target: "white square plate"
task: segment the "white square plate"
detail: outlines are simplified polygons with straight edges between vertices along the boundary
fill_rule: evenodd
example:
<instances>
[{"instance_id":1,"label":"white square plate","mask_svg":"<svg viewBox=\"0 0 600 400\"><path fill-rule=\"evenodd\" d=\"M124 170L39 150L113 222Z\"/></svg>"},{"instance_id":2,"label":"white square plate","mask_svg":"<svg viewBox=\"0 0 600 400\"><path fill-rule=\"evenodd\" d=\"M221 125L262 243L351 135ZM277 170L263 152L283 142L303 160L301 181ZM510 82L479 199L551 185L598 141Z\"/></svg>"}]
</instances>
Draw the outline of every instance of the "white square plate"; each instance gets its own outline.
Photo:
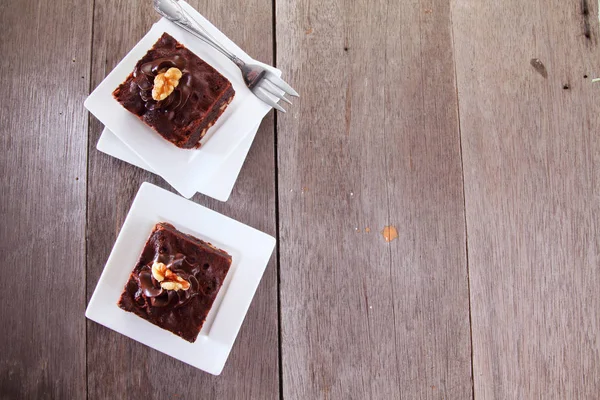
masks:
<instances>
[{"instance_id":1,"label":"white square plate","mask_svg":"<svg viewBox=\"0 0 600 400\"><path fill-rule=\"evenodd\" d=\"M153 170L163 178L185 197L191 197L213 169L218 168L252 130L264 117L271 108L253 95L244 83L239 68L223 55L207 44L163 18L155 24L151 29L87 98L84 106L93 114ZM113 98L112 93L127 77L133 70L136 64L154 44L165 31L221 73L231 82L236 93L233 100L212 128L208 131L200 149L180 149L164 139L136 116L125 109ZM259 63L251 58L189 5L180 1L183 7L224 46L247 62ZM280 71L261 63L279 77Z\"/></svg>"},{"instance_id":2,"label":"white square plate","mask_svg":"<svg viewBox=\"0 0 600 400\"><path fill-rule=\"evenodd\" d=\"M143 183L135 198L87 308L86 317L146 345L200 369L215 375L220 375L275 245L275 239L264 233L148 183ZM159 222L169 222L182 231L209 242L226 251L232 256L232 265L195 343L190 343L168 331L164 330L137 316L118 307L117 303L130 274L154 225Z\"/></svg>"},{"instance_id":3,"label":"white square plate","mask_svg":"<svg viewBox=\"0 0 600 400\"><path fill-rule=\"evenodd\" d=\"M215 170L210 178L200 184L196 191L221 201L225 202L228 200L254 138L258 129L258 125L251 132L225 161L219 168ZM157 173L132 151L109 130L105 127L97 144L98 150L121 160L153 173Z\"/></svg>"}]
</instances>

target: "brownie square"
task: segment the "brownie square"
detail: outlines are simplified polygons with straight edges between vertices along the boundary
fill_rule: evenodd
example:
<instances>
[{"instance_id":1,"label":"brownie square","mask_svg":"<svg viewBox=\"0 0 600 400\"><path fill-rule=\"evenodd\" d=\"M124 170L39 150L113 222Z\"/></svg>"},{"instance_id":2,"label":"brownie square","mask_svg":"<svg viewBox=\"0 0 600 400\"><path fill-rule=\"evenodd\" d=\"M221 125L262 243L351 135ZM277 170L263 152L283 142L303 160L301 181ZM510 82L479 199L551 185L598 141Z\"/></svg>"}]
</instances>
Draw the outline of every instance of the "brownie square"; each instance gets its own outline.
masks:
<instances>
[{"instance_id":1,"label":"brownie square","mask_svg":"<svg viewBox=\"0 0 600 400\"><path fill-rule=\"evenodd\" d=\"M209 129L218 119L232 100L235 94L232 84L221 74L165 32L143 58L138 61L133 72L126 79L113 93L114 98L126 109L137 116L145 123L167 140L179 147L188 149L200 147L200 141ZM173 68L178 69L179 80L168 81L163 87L165 98L155 95L155 91L160 92L161 85L156 79L159 74L162 83L165 73ZM172 92L164 88L168 87L173 87Z\"/></svg>"},{"instance_id":2,"label":"brownie square","mask_svg":"<svg viewBox=\"0 0 600 400\"><path fill-rule=\"evenodd\" d=\"M140 317L193 343L196 339L229 270L232 260L230 255L208 243L179 231L172 225L163 222L156 224L126 285L118 303L119 307L126 311L132 312Z\"/></svg>"}]
</instances>

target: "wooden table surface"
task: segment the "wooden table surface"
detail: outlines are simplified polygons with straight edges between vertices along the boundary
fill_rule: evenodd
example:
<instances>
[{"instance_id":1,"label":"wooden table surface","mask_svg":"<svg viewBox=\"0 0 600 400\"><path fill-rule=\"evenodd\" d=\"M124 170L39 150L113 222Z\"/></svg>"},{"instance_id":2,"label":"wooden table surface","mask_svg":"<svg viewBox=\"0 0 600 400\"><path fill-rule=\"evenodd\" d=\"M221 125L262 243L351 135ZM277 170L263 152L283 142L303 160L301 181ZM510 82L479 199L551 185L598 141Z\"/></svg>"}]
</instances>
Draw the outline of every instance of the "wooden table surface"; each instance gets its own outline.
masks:
<instances>
[{"instance_id":1,"label":"wooden table surface","mask_svg":"<svg viewBox=\"0 0 600 400\"><path fill-rule=\"evenodd\" d=\"M0 315L0 399L153 399L598 399L600 390L600 85L590 81L600 75L598 5L594 0L387 0L255 0L191 1L192 5L255 58L277 66L302 96L286 114L269 114L263 122L229 201L225 204L197 194L192 200L278 237L278 243L221 377L208 375L84 318L84 311L137 190L144 180L173 190L158 177L95 150L103 126L83 108L83 100L158 19L148 0L1 0L0 5L0 128L2 285ZM397 228L398 238L387 244L381 233L387 224Z\"/></svg>"}]
</instances>

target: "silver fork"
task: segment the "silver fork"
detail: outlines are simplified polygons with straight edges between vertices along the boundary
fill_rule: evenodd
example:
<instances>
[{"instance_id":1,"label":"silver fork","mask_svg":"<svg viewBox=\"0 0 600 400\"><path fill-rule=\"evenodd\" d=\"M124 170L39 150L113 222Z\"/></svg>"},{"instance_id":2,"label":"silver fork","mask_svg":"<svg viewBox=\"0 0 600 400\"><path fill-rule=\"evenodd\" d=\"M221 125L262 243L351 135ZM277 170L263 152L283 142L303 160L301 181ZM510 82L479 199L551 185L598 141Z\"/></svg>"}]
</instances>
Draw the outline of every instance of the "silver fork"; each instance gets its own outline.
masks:
<instances>
[{"instance_id":1,"label":"silver fork","mask_svg":"<svg viewBox=\"0 0 600 400\"><path fill-rule=\"evenodd\" d=\"M290 104L293 104L284 96L287 94L292 96L299 97L299 94L287 83L268 70L258 65L246 63L224 47L189 14L181 6L177 0L153 0L155 10L162 16L168 19L177 25L196 36L219 51L228 58L240 68L244 82L255 96L272 107L280 111L286 113L285 109L277 103L280 99ZM274 101L269 95L275 96L279 100Z\"/></svg>"}]
</instances>

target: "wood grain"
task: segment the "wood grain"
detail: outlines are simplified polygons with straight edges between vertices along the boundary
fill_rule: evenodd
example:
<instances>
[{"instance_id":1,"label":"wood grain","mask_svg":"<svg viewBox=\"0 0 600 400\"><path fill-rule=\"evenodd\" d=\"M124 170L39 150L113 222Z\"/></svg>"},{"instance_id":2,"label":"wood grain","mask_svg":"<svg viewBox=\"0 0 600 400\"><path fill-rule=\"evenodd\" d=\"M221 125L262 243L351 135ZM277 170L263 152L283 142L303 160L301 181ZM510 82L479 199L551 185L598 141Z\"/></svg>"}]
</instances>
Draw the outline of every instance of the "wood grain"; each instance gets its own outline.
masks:
<instances>
[{"instance_id":1,"label":"wood grain","mask_svg":"<svg viewBox=\"0 0 600 400\"><path fill-rule=\"evenodd\" d=\"M175 398L273 399L279 396L278 358L277 281L276 257L272 258L260 285L222 375L215 377L193 368L111 331L92 322L88 322L88 373L89 399L121 398L125 392L130 399ZM169 188L160 178L102 154L95 149L102 128L95 120L90 128L88 243L88 300L91 295L135 194L144 180ZM274 129L273 118L271 114L263 122L230 200L224 204L199 195L195 197L195 201L275 236ZM93 86L97 85L112 68L146 32L157 18L148 1L112 0L97 0L94 19ZM189 2L239 45L261 61L272 63L272 43L271 2L263 0L221 2L195 1Z\"/></svg>"},{"instance_id":2,"label":"wood grain","mask_svg":"<svg viewBox=\"0 0 600 400\"><path fill-rule=\"evenodd\" d=\"M85 222L87 119L82 106L89 84L89 64L92 3L61 0L46 2L8 0L0 3L0 66L3 94L0 98L0 180L2 190L0 240L2 259L2 283L0 317L2 324L0 346L0 399L85 398L85 324L84 319L85 297ZM73 11L64 16L65 9Z\"/></svg>"},{"instance_id":3,"label":"wood grain","mask_svg":"<svg viewBox=\"0 0 600 400\"><path fill-rule=\"evenodd\" d=\"M456 93L453 62L449 2L344 1L314 2L307 0L293 3L277 1L277 62L302 97L287 114L278 119L278 157L280 212L280 254L283 391L285 399L315 399L468 398L472 397L465 225ZM397 226L400 238L388 244L379 232L389 224Z\"/></svg>"},{"instance_id":4,"label":"wood grain","mask_svg":"<svg viewBox=\"0 0 600 400\"><path fill-rule=\"evenodd\" d=\"M473 331L473 347L476 399L593 399L600 393L600 296L600 241L599 230L600 140L598 133L600 126L600 87L590 84L590 78L600 75L598 40L597 4L593 1L453 1L453 12L464 165ZM532 60L539 59L547 73L546 77Z\"/></svg>"},{"instance_id":5,"label":"wood grain","mask_svg":"<svg viewBox=\"0 0 600 400\"><path fill-rule=\"evenodd\" d=\"M598 7L594 0L474 1L344 0L287 2L272 0L190 1L194 6L255 58L282 68L285 78L303 95L278 120L277 139L272 113L264 120L230 200L224 204L199 195L193 200L280 238L280 299L276 256L271 260L221 377L210 376L85 319L84 311L140 183L147 181L169 188L160 178L98 152L95 148L102 126L82 108L84 99L157 19L147 0L98 0L94 2L7 0L0 2L0 66L4 95L0 96L1 252L3 261L0 318L0 399L116 399L120 398L329 399L593 399L600 393L600 234L600 138L600 85L589 82L600 75ZM380 232L388 224L398 228L399 237L387 244Z\"/></svg>"}]
</instances>

